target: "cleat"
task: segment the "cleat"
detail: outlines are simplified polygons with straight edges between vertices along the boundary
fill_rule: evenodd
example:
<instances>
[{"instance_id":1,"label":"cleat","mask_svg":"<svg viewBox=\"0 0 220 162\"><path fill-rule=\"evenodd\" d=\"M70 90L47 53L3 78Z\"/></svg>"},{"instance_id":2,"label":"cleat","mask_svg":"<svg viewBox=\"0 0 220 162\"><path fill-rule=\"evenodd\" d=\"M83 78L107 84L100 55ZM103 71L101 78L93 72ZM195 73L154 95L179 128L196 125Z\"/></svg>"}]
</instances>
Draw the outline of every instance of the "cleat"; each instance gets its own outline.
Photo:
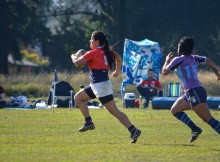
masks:
<instances>
[{"instance_id":1,"label":"cleat","mask_svg":"<svg viewBox=\"0 0 220 162\"><path fill-rule=\"evenodd\" d=\"M95 127L94 123L85 123L84 126L79 129L79 132L83 132L88 130L92 130L96 128Z\"/></svg>"},{"instance_id":2,"label":"cleat","mask_svg":"<svg viewBox=\"0 0 220 162\"><path fill-rule=\"evenodd\" d=\"M136 143L137 140L141 133L141 130L136 129L132 134L131 132L131 137L132 139L130 143Z\"/></svg>"},{"instance_id":3,"label":"cleat","mask_svg":"<svg viewBox=\"0 0 220 162\"><path fill-rule=\"evenodd\" d=\"M195 141L202 132L202 129L198 128L196 131L192 131L192 136L190 140L190 142L191 142Z\"/></svg>"}]
</instances>

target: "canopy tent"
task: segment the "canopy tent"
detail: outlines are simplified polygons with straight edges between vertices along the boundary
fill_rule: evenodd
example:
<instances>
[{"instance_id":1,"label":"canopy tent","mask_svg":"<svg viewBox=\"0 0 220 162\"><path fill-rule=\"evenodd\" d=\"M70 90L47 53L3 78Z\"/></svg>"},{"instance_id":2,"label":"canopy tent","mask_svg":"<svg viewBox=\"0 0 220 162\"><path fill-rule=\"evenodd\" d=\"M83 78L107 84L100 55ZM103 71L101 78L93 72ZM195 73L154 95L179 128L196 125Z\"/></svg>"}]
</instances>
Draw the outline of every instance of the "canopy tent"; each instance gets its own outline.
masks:
<instances>
[{"instance_id":1,"label":"canopy tent","mask_svg":"<svg viewBox=\"0 0 220 162\"><path fill-rule=\"evenodd\" d=\"M121 85L121 94L123 98L125 91L125 89L127 84L138 84L143 80L147 79L147 75L148 69L153 69L155 74L155 79L159 80L159 74L162 62L162 53L161 55L159 44L156 42L150 41L152 40L145 39L141 41L135 41L127 39L125 39L123 57L122 72L125 73L126 77L123 81Z\"/></svg>"}]
</instances>

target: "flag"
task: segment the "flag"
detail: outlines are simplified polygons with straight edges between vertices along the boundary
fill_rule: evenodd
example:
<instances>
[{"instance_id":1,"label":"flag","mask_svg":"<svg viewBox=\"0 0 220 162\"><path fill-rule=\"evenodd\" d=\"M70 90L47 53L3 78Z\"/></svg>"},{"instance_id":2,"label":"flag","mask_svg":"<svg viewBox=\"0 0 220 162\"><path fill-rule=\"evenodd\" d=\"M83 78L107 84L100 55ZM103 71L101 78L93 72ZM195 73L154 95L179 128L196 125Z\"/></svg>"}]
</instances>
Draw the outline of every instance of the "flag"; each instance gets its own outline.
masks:
<instances>
[{"instance_id":1,"label":"flag","mask_svg":"<svg viewBox=\"0 0 220 162\"><path fill-rule=\"evenodd\" d=\"M153 69L155 75L155 79L159 80L159 74L162 62L162 53L161 55L159 44L156 42L150 41L152 40L145 39L141 41L135 41L127 39L125 39L123 55L123 57L122 72L125 73L126 77L122 83L121 88L121 92L122 96L124 96L125 88L126 88L126 84L140 84L141 81L147 79L147 75L148 69Z\"/></svg>"}]
</instances>

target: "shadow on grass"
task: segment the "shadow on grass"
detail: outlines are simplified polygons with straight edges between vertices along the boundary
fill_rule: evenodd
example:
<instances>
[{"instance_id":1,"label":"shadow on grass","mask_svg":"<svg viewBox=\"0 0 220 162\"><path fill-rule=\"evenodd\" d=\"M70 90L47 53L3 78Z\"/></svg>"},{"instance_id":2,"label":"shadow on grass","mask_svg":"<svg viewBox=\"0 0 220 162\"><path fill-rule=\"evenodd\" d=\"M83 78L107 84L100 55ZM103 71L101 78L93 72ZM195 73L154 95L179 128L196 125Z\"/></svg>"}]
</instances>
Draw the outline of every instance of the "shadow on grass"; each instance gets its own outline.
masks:
<instances>
[{"instance_id":1,"label":"shadow on grass","mask_svg":"<svg viewBox=\"0 0 220 162\"><path fill-rule=\"evenodd\" d=\"M191 144L144 144L142 145L155 146L186 146L195 147L199 147L197 145Z\"/></svg>"}]
</instances>

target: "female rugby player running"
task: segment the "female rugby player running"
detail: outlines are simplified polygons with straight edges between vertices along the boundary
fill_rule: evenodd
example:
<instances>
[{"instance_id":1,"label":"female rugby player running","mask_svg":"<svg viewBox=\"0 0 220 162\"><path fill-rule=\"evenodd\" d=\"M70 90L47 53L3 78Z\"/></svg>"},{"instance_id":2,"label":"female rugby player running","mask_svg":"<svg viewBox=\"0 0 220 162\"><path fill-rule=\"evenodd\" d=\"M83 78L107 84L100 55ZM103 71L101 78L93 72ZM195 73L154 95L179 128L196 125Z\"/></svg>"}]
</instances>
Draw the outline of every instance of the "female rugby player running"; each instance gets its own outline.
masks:
<instances>
[{"instance_id":1,"label":"female rugby player running","mask_svg":"<svg viewBox=\"0 0 220 162\"><path fill-rule=\"evenodd\" d=\"M78 64L87 63L90 70L90 78L91 82L90 85L79 91L75 96L75 100L76 104L80 109L82 113L85 118L85 123L83 127L78 130L82 132L95 129L95 126L90 115L89 110L85 101L91 99L98 98L99 100L112 115L113 115L130 131L132 140L131 143L135 143L140 135L141 131L131 124L131 123L127 116L117 108L114 100L112 86L108 76L108 70L112 68L112 64L116 61L116 68L112 75L113 77L117 77L119 73L121 67L122 61L121 57L116 53L110 50L108 41L105 34L101 31L94 31L91 36L90 45L91 50L87 52L79 58L73 56L71 57L74 64Z\"/></svg>"},{"instance_id":2,"label":"female rugby player running","mask_svg":"<svg viewBox=\"0 0 220 162\"><path fill-rule=\"evenodd\" d=\"M180 80L181 80L182 84L185 94L177 99L177 100L173 105L171 109L172 114L178 119L188 126L192 131L192 136L189 142L192 142L196 140L198 136L202 133L202 129L195 125L187 115L183 111L192 108L198 116L205 122L209 124L219 135L220 133L220 122L214 118L211 114L207 105L207 92L202 86L197 76L197 66L200 64L206 64L213 70L217 77L218 82L220 79L220 74L215 63L208 58L204 56L193 55L194 41L191 37L184 37L179 41L178 48L178 57L173 57L172 52L167 55L165 64L163 65L162 74L167 75L176 68L176 73Z\"/></svg>"}]
</instances>

